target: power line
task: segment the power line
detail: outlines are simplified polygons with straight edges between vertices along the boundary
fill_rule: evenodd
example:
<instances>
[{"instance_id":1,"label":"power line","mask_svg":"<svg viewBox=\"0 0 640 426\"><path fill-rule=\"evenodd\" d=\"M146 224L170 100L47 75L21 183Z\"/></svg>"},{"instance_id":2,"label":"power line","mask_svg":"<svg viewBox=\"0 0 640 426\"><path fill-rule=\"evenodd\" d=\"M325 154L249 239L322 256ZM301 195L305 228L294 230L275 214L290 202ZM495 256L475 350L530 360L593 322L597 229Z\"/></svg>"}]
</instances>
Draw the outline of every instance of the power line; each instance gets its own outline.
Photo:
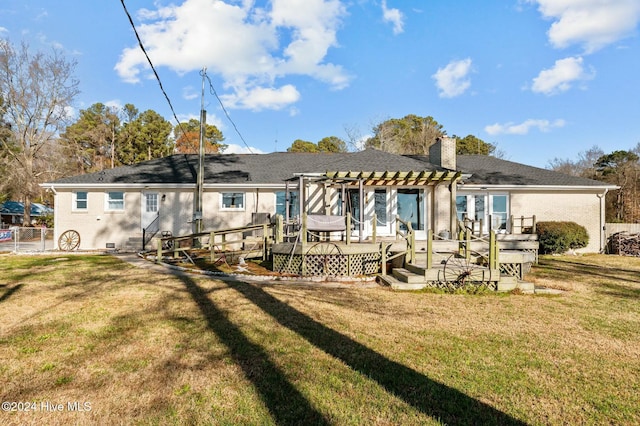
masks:
<instances>
[{"instance_id":1,"label":"power line","mask_svg":"<svg viewBox=\"0 0 640 426\"><path fill-rule=\"evenodd\" d=\"M130 14L125 4L124 0L121 0L121 3L128 18L135 35L138 41L139 45L145 56L159 84L161 90L165 97L167 101L174 118L176 121L178 126L184 135L186 136L186 131L178 119L170 99L163 87L162 83L158 74L151 60L148 55L146 50L137 31L136 27Z\"/></svg>"},{"instance_id":2,"label":"power line","mask_svg":"<svg viewBox=\"0 0 640 426\"><path fill-rule=\"evenodd\" d=\"M251 148L247 143L242 135L239 131L236 125L229 115L217 93L208 75L204 71L204 75L209 82L210 88L211 93L215 96L219 103L228 120L230 121L234 128L236 132L250 153L254 154Z\"/></svg>"}]
</instances>

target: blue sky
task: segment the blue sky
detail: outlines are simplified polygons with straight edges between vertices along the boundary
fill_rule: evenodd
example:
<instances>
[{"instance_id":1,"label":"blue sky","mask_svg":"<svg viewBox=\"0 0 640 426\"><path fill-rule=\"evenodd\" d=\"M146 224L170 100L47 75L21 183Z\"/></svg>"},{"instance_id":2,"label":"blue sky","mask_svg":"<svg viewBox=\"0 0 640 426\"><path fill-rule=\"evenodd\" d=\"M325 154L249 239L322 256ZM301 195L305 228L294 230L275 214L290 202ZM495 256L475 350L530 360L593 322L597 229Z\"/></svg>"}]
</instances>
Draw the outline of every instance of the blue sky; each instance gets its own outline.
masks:
<instances>
[{"instance_id":1,"label":"blue sky","mask_svg":"<svg viewBox=\"0 0 640 426\"><path fill-rule=\"evenodd\" d=\"M124 0L179 119L198 118L201 104L202 70L206 66L208 77L234 123L228 120L206 82L205 103L209 122L220 127L232 152L268 152L286 150L296 138L316 142L329 135L342 138L370 136L373 125L409 114L434 117L450 135L473 135L497 145L507 159L544 168L552 158L574 158L596 144L606 152L634 148L640 141L640 0L495 0L473 1L429 0L154 0ZM75 106L78 111L98 102L116 106L132 103L141 111L153 109L175 125L173 114L143 55L120 1L40 0L3 0L0 4L0 36L16 45L26 40L32 51L45 51L55 46L76 62L81 91Z\"/></svg>"}]
</instances>

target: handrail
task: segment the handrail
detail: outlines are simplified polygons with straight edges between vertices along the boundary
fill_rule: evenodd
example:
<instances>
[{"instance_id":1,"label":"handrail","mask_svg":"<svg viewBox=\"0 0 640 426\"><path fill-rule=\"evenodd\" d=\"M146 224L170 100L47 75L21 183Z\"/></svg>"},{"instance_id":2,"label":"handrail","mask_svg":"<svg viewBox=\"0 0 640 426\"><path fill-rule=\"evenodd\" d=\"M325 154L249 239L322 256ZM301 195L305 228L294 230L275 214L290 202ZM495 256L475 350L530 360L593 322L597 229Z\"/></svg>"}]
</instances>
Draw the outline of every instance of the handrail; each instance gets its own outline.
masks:
<instances>
[{"instance_id":1,"label":"handrail","mask_svg":"<svg viewBox=\"0 0 640 426\"><path fill-rule=\"evenodd\" d=\"M393 243L381 243L381 271L382 275L386 275L386 262L406 254L405 262L412 263L415 261L416 255L415 233L410 222L405 222L398 216L396 216L396 240L400 237L406 241L407 245L407 249L399 252L391 256L387 256L387 250L391 245ZM400 228L400 224L404 224L406 228L406 232L403 232Z\"/></svg>"},{"instance_id":2,"label":"handrail","mask_svg":"<svg viewBox=\"0 0 640 426\"><path fill-rule=\"evenodd\" d=\"M159 231L160 215L158 213L155 219L145 228L143 228L143 237L142 250L144 251L146 246L153 238Z\"/></svg>"}]
</instances>

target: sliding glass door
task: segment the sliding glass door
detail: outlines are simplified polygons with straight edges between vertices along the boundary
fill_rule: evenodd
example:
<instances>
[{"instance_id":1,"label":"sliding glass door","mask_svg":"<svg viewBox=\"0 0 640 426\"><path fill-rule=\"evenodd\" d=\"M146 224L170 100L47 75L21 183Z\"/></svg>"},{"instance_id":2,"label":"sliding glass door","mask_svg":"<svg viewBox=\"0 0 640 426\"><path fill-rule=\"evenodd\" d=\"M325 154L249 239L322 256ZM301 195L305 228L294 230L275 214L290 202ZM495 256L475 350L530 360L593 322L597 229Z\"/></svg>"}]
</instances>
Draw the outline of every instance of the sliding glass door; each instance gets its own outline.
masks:
<instances>
[{"instance_id":1,"label":"sliding glass door","mask_svg":"<svg viewBox=\"0 0 640 426\"><path fill-rule=\"evenodd\" d=\"M402 221L411 223L413 230L425 230L425 222L423 200L423 190L410 188L408 189L402 188L397 190L397 214ZM404 229L404 225L400 226Z\"/></svg>"}]
</instances>

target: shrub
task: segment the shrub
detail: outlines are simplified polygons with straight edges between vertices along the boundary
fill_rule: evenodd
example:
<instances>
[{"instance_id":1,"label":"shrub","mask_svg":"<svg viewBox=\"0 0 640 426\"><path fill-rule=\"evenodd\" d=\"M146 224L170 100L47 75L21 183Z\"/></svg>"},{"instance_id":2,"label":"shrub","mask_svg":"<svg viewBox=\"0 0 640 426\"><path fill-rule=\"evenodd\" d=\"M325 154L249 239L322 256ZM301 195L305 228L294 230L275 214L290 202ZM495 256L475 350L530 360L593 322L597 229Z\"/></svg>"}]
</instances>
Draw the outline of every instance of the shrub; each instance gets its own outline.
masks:
<instances>
[{"instance_id":1,"label":"shrub","mask_svg":"<svg viewBox=\"0 0 640 426\"><path fill-rule=\"evenodd\" d=\"M37 225L44 225L48 228L53 228L54 223L54 219L53 214L48 213L50 214L45 214L36 218L35 220Z\"/></svg>"},{"instance_id":2,"label":"shrub","mask_svg":"<svg viewBox=\"0 0 640 426\"><path fill-rule=\"evenodd\" d=\"M586 247L589 241L589 237L585 227L574 222L537 222L537 232L539 240L541 253L545 254L554 253L564 253L570 249L576 249Z\"/></svg>"}]
</instances>

